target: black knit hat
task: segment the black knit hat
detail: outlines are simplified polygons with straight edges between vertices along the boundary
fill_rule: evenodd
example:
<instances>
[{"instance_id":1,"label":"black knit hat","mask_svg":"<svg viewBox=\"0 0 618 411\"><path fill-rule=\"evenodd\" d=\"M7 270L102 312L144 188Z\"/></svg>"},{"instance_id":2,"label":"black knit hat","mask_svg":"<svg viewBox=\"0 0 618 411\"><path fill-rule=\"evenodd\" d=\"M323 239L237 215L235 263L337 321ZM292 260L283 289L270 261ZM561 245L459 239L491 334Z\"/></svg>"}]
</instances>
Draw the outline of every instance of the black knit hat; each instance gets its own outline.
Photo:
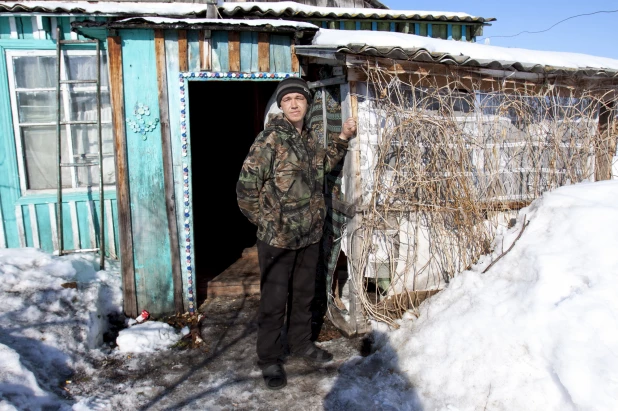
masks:
<instances>
[{"instance_id":1,"label":"black knit hat","mask_svg":"<svg viewBox=\"0 0 618 411\"><path fill-rule=\"evenodd\" d=\"M292 93L299 93L305 96L305 97L310 105L312 99L310 91L306 81L300 78L296 77L288 77L281 81L278 85L276 89L276 95L277 103L278 107L281 107L281 101L283 97L287 94Z\"/></svg>"}]
</instances>

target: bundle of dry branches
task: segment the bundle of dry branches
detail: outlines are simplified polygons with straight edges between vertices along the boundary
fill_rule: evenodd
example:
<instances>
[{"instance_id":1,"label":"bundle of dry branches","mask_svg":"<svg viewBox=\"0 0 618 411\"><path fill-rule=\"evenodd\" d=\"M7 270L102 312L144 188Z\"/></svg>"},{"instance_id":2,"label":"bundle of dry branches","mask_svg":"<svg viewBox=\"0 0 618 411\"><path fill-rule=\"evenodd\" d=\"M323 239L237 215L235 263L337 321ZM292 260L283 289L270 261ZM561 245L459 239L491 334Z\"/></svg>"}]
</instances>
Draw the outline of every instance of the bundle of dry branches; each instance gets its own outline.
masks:
<instances>
[{"instance_id":1,"label":"bundle of dry branches","mask_svg":"<svg viewBox=\"0 0 618 411\"><path fill-rule=\"evenodd\" d=\"M361 228L350 238L361 243L362 254L352 265L350 278L367 315L371 318L392 324L407 310L414 309L423 298L442 288L455 276L475 264L480 256L491 251L498 228L507 225L520 209L545 192L563 185L594 180L600 146L615 150L616 135L609 131L616 118L615 90L594 90L572 87L534 86L494 81L489 89L485 79L458 78L438 79L410 76L408 80L378 68L366 69L368 81L358 91L362 199L363 209ZM600 114L609 119L609 127L600 127Z\"/></svg>"}]
</instances>

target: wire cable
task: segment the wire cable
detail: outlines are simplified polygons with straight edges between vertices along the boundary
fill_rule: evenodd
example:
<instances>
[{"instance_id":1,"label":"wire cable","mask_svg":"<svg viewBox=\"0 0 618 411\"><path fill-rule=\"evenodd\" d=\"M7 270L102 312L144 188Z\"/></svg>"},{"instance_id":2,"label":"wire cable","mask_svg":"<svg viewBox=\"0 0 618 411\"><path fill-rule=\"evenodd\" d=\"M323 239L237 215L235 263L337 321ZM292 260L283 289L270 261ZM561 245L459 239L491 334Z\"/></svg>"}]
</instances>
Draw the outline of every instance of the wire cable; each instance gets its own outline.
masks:
<instances>
[{"instance_id":1,"label":"wire cable","mask_svg":"<svg viewBox=\"0 0 618 411\"><path fill-rule=\"evenodd\" d=\"M604 13L614 13L618 12L618 10L603 10L595 12L585 13L572 16L559 21L548 28L543 30L537 31L523 31L519 33L512 35L502 35L484 36L487 38L495 38L502 37L500 38L515 37L526 33L531 34L536 34L545 32L550 30L557 25L574 18L592 15Z\"/></svg>"}]
</instances>

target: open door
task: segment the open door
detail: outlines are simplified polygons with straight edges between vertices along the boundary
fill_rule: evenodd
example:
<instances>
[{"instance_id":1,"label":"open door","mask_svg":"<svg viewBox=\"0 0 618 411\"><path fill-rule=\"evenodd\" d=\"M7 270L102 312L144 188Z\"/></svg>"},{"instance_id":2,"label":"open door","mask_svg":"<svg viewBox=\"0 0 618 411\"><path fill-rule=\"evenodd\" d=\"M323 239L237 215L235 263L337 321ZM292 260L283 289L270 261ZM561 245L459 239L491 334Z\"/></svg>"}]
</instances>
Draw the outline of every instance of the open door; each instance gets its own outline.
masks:
<instances>
[{"instance_id":1,"label":"open door","mask_svg":"<svg viewBox=\"0 0 618 411\"><path fill-rule=\"evenodd\" d=\"M195 266L198 307L208 296L208 282L242 257L243 251L254 246L256 242L256 227L250 223L238 208L235 188L243 162L256 136L263 128L264 112L278 82L262 81L208 81L189 81L189 111L191 140L194 205L194 228Z\"/></svg>"}]
</instances>

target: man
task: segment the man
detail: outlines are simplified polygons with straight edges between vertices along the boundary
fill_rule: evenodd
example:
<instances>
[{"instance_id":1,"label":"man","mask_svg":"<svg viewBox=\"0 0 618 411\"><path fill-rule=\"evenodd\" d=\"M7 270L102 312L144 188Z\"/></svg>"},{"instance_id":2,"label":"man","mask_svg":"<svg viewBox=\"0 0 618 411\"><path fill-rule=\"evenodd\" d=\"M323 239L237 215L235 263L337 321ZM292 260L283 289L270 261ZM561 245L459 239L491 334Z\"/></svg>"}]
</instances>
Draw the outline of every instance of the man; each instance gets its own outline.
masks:
<instances>
[{"instance_id":1,"label":"man","mask_svg":"<svg viewBox=\"0 0 618 411\"><path fill-rule=\"evenodd\" d=\"M314 133L307 129L304 120L312 97L306 82L300 78L292 77L280 81L275 92L277 103L282 112L270 118L265 128L256 138L243 164L236 190L239 207L245 216L257 227L257 247L261 276L257 342L258 362L268 389L282 389L287 382L282 359L284 353L280 338L287 306L288 311L287 338L291 354L316 363L332 361L332 355L311 342L311 304L315 291L315 279L319 255L319 245L326 213L324 197L324 177L345 155L349 139L356 134L356 121L351 117L343 123L341 134L325 149Z\"/></svg>"}]
</instances>

